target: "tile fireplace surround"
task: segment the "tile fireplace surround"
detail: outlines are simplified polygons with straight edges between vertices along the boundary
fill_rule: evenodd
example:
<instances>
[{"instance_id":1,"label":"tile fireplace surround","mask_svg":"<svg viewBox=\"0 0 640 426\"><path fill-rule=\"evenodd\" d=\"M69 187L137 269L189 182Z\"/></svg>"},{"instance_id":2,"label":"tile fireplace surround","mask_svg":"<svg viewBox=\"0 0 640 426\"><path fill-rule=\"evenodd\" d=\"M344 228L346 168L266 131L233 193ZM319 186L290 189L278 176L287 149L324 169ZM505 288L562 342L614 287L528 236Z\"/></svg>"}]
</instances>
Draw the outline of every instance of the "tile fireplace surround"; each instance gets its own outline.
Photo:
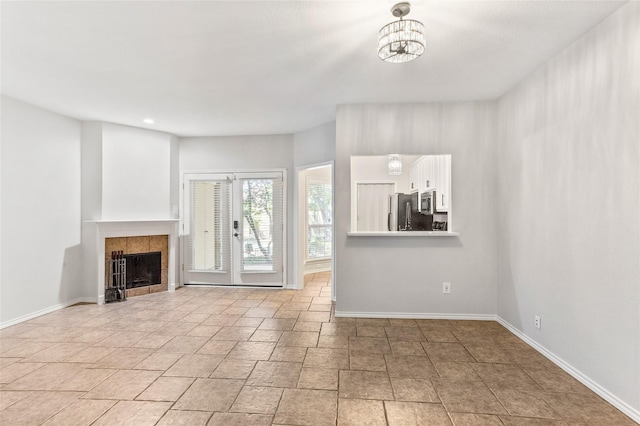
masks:
<instances>
[{"instance_id":1,"label":"tile fireplace surround","mask_svg":"<svg viewBox=\"0 0 640 426\"><path fill-rule=\"evenodd\" d=\"M105 220L85 222L85 226L95 228L94 232L87 232L89 242L85 241L88 247L96 249L89 258L94 260L88 265L88 274L86 278L95 283L96 293L96 300L98 304L104 304L105 284L105 261L111 250L122 250L127 254L162 250L150 249L152 244L163 246L162 239L157 236L164 236L168 241L168 251L163 252L162 267L162 282L156 286L140 287L144 290L128 292L128 296L158 291L175 291L176 284L177 252L176 248L178 239L177 231L178 219L165 219L163 220L147 220L113 221ZM126 246L128 242L132 249Z\"/></svg>"}]
</instances>

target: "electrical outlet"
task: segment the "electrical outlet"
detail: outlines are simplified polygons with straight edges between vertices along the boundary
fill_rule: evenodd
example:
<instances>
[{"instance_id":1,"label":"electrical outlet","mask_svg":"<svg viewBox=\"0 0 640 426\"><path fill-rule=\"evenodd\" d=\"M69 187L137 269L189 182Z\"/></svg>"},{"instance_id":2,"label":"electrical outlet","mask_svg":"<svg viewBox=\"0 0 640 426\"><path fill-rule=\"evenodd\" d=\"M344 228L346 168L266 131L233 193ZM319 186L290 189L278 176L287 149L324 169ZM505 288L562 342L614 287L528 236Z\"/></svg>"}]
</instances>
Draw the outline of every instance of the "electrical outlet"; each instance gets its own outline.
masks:
<instances>
[{"instance_id":1,"label":"electrical outlet","mask_svg":"<svg viewBox=\"0 0 640 426\"><path fill-rule=\"evenodd\" d=\"M444 294L450 294L451 292L451 283L449 282L443 282L443 286L442 291Z\"/></svg>"},{"instance_id":2,"label":"electrical outlet","mask_svg":"<svg viewBox=\"0 0 640 426\"><path fill-rule=\"evenodd\" d=\"M541 328L541 320L540 316L536 315L535 314L534 321L534 325L536 329L540 330Z\"/></svg>"}]
</instances>

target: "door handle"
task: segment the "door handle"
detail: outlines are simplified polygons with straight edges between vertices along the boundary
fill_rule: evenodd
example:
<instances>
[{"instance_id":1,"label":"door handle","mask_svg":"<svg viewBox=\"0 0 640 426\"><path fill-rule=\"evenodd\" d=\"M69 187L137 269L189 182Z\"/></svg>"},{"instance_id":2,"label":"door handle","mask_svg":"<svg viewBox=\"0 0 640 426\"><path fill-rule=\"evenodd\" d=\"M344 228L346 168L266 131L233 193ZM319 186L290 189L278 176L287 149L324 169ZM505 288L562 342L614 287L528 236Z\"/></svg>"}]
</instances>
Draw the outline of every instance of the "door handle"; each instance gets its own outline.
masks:
<instances>
[{"instance_id":1,"label":"door handle","mask_svg":"<svg viewBox=\"0 0 640 426\"><path fill-rule=\"evenodd\" d=\"M240 235L237 233L238 232L234 233L234 237L238 237Z\"/></svg>"}]
</instances>

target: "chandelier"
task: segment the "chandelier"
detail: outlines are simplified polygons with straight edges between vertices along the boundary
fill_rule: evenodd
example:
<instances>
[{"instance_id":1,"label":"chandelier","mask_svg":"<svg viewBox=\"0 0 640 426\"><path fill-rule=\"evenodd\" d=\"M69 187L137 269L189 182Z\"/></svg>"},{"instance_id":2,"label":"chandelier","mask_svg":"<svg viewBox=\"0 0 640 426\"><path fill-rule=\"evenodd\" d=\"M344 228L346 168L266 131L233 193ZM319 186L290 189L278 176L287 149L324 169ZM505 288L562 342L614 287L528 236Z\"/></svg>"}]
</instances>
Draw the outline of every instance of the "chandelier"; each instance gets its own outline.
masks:
<instances>
[{"instance_id":1,"label":"chandelier","mask_svg":"<svg viewBox=\"0 0 640 426\"><path fill-rule=\"evenodd\" d=\"M396 154L393 154L388 156L388 174L392 176L397 176L402 174L402 164L401 160L400 155Z\"/></svg>"},{"instance_id":2,"label":"chandelier","mask_svg":"<svg viewBox=\"0 0 640 426\"><path fill-rule=\"evenodd\" d=\"M395 4L391 10L394 17L399 17L398 21L391 22L380 29L378 39L378 56L383 60L387 62L398 63L407 62L415 59L423 53L425 49L424 25L420 22L415 20L405 20L402 18L410 12L410 4L406 2Z\"/></svg>"}]
</instances>

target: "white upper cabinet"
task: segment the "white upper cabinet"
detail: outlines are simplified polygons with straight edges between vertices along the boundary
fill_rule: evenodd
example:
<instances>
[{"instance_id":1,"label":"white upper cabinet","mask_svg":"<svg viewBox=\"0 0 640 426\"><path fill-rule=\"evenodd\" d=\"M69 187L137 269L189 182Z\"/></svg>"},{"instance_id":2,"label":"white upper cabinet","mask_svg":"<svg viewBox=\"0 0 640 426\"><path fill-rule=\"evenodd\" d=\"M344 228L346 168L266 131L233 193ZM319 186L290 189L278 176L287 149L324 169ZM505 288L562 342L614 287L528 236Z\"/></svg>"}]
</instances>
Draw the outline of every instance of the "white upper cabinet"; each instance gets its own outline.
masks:
<instances>
[{"instance_id":1,"label":"white upper cabinet","mask_svg":"<svg viewBox=\"0 0 640 426\"><path fill-rule=\"evenodd\" d=\"M448 211L450 206L451 188L450 176L451 170L451 155L430 155L421 157L411 166L410 173L410 192L417 191L421 193L428 190L436 190L436 211L444 212Z\"/></svg>"}]
</instances>

